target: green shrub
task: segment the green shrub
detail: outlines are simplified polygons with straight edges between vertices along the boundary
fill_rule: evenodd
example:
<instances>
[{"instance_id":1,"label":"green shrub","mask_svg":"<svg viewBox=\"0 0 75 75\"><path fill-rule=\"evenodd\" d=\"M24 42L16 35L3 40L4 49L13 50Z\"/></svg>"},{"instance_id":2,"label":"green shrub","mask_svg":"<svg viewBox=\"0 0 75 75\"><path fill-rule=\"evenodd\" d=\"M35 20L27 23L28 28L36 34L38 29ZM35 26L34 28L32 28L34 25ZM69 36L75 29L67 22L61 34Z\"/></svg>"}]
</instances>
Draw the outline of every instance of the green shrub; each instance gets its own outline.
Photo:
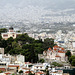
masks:
<instances>
[{"instance_id":1,"label":"green shrub","mask_svg":"<svg viewBox=\"0 0 75 75\"><path fill-rule=\"evenodd\" d=\"M44 63L46 61L44 59L40 59L39 61L40 63Z\"/></svg>"},{"instance_id":2,"label":"green shrub","mask_svg":"<svg viewBox=\"0 0 75 75\"><path fill-rule=\"evenodd\" d=\"M63 65L56 62L54 62L51 64L55 66L54 67L58 66L56 67L62 67Z\"/></svg>"}]
</instances>

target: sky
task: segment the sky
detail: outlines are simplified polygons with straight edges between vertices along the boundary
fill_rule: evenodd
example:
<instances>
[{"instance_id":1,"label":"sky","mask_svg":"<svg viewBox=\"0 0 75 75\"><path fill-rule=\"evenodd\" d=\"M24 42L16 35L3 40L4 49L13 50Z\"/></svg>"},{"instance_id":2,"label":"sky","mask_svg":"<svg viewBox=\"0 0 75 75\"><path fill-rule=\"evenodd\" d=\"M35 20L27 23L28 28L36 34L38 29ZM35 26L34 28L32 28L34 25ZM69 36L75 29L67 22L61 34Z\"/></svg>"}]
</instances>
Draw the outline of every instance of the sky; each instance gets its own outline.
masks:
<instances>
[{"instance_id":1,"label":"sky","mask_svg":"<svg viewBox=\"0 0 75 75\"><path fill-rule=\"evenodd\" d=\"M35 21L33 20L37 21L36 20L38 21L38 17L39 19L42 15L46 15L45 14L50 12L50 10L53 10L51 9L56 10L61 9L59 10L63 9L61 10L66 9L75 8L75 0L0 0L0 21L14 20L12 21L17 20L22 20L20 21L26 20Z\"/></svg>"},{"instance_id":2,"label":"sky","mask_svg":"<svg viewBox=\"0 0 75 75\"><path fill-rule=\"evenodd\" d=\"M9 6L14 7L26 7L30 5L31 6L35 6L44 7L48 9L55 8L56 9L65 8L63 9L68 8L74 8L75 4L75 0L0 0L0 6L1 8L7 6L11 7Z\"/></svg>"}]
</instances>

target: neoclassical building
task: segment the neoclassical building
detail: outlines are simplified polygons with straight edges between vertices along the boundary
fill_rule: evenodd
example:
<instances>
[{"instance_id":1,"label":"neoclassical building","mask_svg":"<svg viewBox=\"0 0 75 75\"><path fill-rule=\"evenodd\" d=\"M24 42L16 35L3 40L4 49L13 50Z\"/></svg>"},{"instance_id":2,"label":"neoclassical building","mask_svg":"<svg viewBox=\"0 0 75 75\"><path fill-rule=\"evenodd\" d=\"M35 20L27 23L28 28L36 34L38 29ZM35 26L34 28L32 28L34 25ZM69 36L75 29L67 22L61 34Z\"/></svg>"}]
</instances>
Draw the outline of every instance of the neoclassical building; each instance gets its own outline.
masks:
<instances>
[{"instance_id":1,"label":"neoclassical building","mask_svg":"<svg viewBox=\"0 0 75 75\"><path fill-rule=\"evenodd\" d=\"M10 27L7 33L1 33L2 38L6 40L11 37L13 37L14 40L19 34L23 34L22 33L18 33L14 31L13 27Z\"/></svg>"}]
</instances>

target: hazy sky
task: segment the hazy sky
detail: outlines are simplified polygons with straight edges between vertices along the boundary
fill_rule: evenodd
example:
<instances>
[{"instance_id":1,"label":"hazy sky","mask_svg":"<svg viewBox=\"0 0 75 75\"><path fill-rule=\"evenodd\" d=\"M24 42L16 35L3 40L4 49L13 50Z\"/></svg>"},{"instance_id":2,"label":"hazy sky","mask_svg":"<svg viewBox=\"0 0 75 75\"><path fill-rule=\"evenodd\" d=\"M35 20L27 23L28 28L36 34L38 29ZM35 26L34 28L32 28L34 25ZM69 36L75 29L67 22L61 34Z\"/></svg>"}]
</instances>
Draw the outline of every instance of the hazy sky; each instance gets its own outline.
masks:
<instances>
[{"instance_id":1,"label":"hazy sky","mask_svg":"<svg viewBox=\"0 0 75 75\"><path fill-rule=\"evenodd\" d=\"M18 7L25 7L29 5L33 6L37 6L41 7L41 6L46 8L50 8L48 9L53 8L58 8L56 9L61 8L71 8L75 6L75 0L0 0L0 6L1 8L5 6L11 6L15 7L13 6Z\"/></svg>"},{"instance_id":2,"label":"hazy sky","mask_svg":"<svg viewBox=\"0 0 75 75\"><path fill-rule=\"evenodd\" d=\"M48 12L50 14L52 11L46 9L55 9L53 10L60 9L64 9L75 8L75 0L0 0L0 21L4 22L5 21L9 21L7 20L11 21L18 20L23 20L21 21L26 20L28 20L33 21L31 20L35 21L33 20L38 21L38 17L39 18L43 15L47 14Z\"/></svg>"}]
</instances>

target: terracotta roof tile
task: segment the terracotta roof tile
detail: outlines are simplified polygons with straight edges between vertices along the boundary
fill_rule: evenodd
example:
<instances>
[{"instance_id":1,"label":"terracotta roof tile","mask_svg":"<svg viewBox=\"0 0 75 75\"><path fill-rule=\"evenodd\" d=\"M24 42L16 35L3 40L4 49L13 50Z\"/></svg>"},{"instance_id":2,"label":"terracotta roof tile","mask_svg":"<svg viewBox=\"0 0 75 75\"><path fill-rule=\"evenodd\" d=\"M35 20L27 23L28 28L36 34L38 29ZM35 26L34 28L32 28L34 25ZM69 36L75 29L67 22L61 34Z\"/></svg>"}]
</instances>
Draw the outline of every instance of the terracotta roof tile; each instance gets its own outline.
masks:
<instances>
[{"instance_id":1,"label":"terracotta roof tile","mask_svg":"<svg viewBox=\"0 0 75 75\"><path fill-rule=\"evenodd\" d=\"M49 50L51 50L50 46L48 49Z\"/></svg>"},{"instance_id":2,"label":"terracotta roof tile","mask_svg":"<svg viewBox=\"0 0 75 75\"><path fill-rule=\"evenodd\" d=\"M42 72L36 72L39 74L45 74Z\"/></svg>"},{"instance_id":3,"label":"terracotta roof tile","mask_svg":"<svg viewBox=\"0 0 75 75\"><path fill-rule=\"evenodd\" d=\"M7 75L12 74L10 73L4 73Z\"/></svg>"},{"instance_id":4,"label":"terracotta roof tile","mask_svg":"<svg viewBox=\"0 0 75 75\"><path fill-rule=\"evenodd\" d=\"M19 67L19 65L8 65L8 67Z\"/></svg>"},{"instance_id":5,"label":"terracotta roof tile","mask_svg":"<svg viewBox=\"0 0 75 75\"><path fill-rule=\"evenodd\" d=\"M6 69L4 68L0 68L1 71L6 71Z\"/></svg>"},{"instance_id":6,"label":"terracotta roof tile","mask_svg":"<svg viewBox=\"0 0 75 75\"><path fill-rule=\"evenodd\" d=\"M64 50L64 48L61 48L61 50Z\"/></svg>"},{"instance_id":7,"label":"terracotta roof tile","mask_svg":"<svg viewBox=\"0 0 75 75\"><path fill-rule=\"evenodd\" d=\"M54 48L55 51L58 49Z\"/></svg>"},{"instance_id":8,"label":"terracotta roof tile","mask_svg":"<svg viewBox=\"0 0 75 75\"><path fill-rule=\"evenodd\" d=\"M32 73L32 71L27 71L24 73Z\"/></svg>"},{"instance_id":9,"label":"terracotta roof tile","mask_svg":"<svg viewBox=\"0 0 75 75\"><path fill-rule=\"evenodd\" d=\"M56 45L52 48L58 48L60 47Z\"/></svg>"},{"instance_id":10,"label":"terracotta roof tile","mask_svg":"<svg viewBox=\"0 0 75 75\"><path fill-rule=\"evenodd\" d=\"M57 55L54 57L62 57L58 55Z\"/></svg>"},{"instance_id":11,"label":"terracotta roof tile","mask_svg":"<svg viewBox=\"0 0 75 75\"><path fill-rule=\"evenodd\" d=\"M64 52L59 50L58 52L61 53L66 53Z\"/></svg>"}]
</instances>

